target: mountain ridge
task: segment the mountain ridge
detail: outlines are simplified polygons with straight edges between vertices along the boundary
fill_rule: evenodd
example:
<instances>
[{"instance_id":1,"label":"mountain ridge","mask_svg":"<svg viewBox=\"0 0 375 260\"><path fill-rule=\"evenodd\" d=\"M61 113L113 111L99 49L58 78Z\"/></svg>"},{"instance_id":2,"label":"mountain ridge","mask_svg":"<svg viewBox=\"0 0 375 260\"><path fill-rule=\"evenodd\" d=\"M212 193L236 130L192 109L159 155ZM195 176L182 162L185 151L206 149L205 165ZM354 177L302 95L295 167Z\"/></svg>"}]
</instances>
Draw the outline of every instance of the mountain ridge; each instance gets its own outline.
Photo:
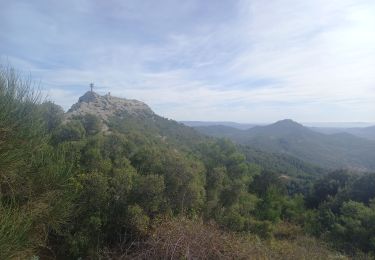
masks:
<instances>
[{"instance_id":1,"label":"mountain ridge","mask_svg":"<svg viewBox=\"0 0 375 260\"><path fill-rule=\"evenodd\" d=\"M371 170L375 169L375 142L358 137L348 133L329 135L317 132L290 119L278 121L272 124L264 126L258 126L245 130L236 129L231 132L227 127L224 135L221 131L216 131L215 127L207 128L201 127L196 129L202 133L218 137L226 137L239 144L246 145L259 149L266 152L272 152L285 154L293 156L310 163L328 168L346 168L363 171Z\"/></svg>"},{"instance_id":2,"label":"mountain ridge","mask_svg":"<svg viewBox=\"0 0 375 260\"><path fill-rule=\"evenodd\" d=\"M366 126L368 127L342 128L334 128L332 127L328 128L320 127L316 127L310 128L313 130L320 133L326 134L330 134L347 133L360 137L371 140L375 140L375 126Z\"/></svg>"},{"instance_id":3,"label":"mountain ridge","mask_svg":"<svg viewBox=\"0 0 375 260\"><path fill-rule=\"evenodd\" d=\"M285 154L325 168L347 168L364 171L375 169L375 143L349 134L340 134L328 135L316 132L291 119L285 119L266 126L255 126L246 130L242 130L227 126L196 127L195 130L183 124L156 115L146 103L137 100L114 97L107 95L102 96L94 92L86 92L69 110L65 115L65 119L69 120L89 114L97 115L103 123L102 131L108 131L121 121L124 129L129 129L137 127L139 131L145 131L160 136L164 141L167 136L171 137L170 141L177 142L181 139L186 141L201 139L200 134L211 136L228 138L237 143L259 149L265 152Z\"/></svg>"}]
</instances>

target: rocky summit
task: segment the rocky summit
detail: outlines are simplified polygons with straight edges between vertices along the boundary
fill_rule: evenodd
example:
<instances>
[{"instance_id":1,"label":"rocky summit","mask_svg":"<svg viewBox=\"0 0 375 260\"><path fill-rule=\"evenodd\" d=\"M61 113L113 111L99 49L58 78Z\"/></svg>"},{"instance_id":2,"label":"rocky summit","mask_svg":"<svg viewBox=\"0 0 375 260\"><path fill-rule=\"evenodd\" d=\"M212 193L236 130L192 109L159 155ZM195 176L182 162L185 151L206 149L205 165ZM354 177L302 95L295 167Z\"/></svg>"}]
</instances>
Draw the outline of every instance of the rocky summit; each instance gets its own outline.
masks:
<instances>
[{"instance_id":1,"label":"rocky summit","mask_svg":"<svg viewBox=\"0 0 375 260\"><path fill-rule=\"evenodd\" d=\"M85 115L86 114L93 114L97 116L103 120L103 121L107 121L109 117L116 115L121 115L122 113L126 113L132 115L153 115L154 113L149 106L142 102L137 100L128 99L115 97L108 94L103 96L98 94L94 92L89 91L79 98L78 102L71 107L66 114L66 119L71 119L72 117Z\"/></svg>"}]
</instances>

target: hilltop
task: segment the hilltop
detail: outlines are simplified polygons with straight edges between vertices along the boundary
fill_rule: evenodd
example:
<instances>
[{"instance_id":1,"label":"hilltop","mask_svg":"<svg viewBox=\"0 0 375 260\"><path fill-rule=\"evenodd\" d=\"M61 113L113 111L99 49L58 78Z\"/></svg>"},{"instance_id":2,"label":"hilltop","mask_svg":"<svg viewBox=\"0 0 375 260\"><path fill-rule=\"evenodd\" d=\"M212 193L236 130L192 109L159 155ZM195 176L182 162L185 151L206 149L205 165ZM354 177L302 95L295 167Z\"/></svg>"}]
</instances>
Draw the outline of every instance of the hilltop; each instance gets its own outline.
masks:
<instances>
[{"instance_id":1,"label":"hilltop","mask_svg":"<svg viewBox=\"0 0 375 260\"><path fill-rule=\"evenodd\" d=\"M120 113L125 112L132 115L153 115L154 113L149 106L142 102L137 100L132 99L128 99L116 97L109 95L109 94L102 96L94 92L89 91L79 98L78 102L73 105L67 112L66 117L69 118L76 116L81 116L87 114L94 114L106 121L109 117Z\"/></svg>"},{"instance_id":2,"label":"hilltop","mask_svg":"<svg viewBox=\"0 0 375 260\"><path fill-rule=\"evenodd\" d=\"M102 130L105 131L109 130L108 123L110 118L114 116L121 116L125 114L136 116L152 116L155 114L148 105L138 100L121 98L112 96L108 94L103 96L96 93L97 92L89 91L79 98L78 102L72 105L72 106L65 115L66 121L89 114L97 116L100 120L102 124Z\"/></svg>"},{"instance_id":3,"label":"hilltop","mask_svg":"<svg viewBox=\"0 0 375 260\"><path fill-rule=\"evenodd\" d=\"M218 126L197 127L196 129L202 133L210 136L221 137L226 137L239 144L253 147L265 152L284 154L292 156L313 164L328 168L346 168L364 171L375 169L375 142L358 137L348 133L326 134L317 132L301 124L290 119L285 119L269 125L263 126L257 126L246 130L242 130L228 127Z\"/></svg>"}]
</instances>

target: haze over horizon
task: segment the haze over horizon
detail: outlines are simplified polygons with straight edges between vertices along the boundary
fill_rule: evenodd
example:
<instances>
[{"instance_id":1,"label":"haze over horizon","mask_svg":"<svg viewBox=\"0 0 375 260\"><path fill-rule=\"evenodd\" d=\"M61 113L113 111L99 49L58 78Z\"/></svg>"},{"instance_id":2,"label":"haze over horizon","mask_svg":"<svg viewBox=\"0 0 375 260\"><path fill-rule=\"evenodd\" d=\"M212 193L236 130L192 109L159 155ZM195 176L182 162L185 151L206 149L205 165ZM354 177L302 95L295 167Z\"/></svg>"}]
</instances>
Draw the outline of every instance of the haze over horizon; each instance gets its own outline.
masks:
<instances>
[{"instance_id":1,"label":"haze over horizon","mask_svg":"<svg viewBox=\"0 0 375 260\"><path fill-rule=\"evenodd\" d=\"M113 95L145 101L158 114L181 121L185 120L250 122L273 122L287 117L300 122L375 122L375 106L375 2L370 0L335 0L327 2L322 0L250 1L205 1L191 0L182 2L169 0L157 1L115 0L107 1L69 0L61 2L20 0L22 1L0 1L0 57L22 72L29 74L44 87L43 91L55 102L67 109L87 90L91 81L98 87L97 92L103 94L109 92Z\"/></svg>"},{"instance_id":2,"label":"haze over horizon","mask_svg":"<svg viewBox=\"0 0 375 260\"><path fill-rule=\"evenodd\" d=\"M230 126L240 129L247 129L254 126L263 126L273 124L278 122L287 120L291 120L306 127L330 128L357 128L370 127L375 126L375 122L354 122L356 121L350 122L309 122L297 121L293 119L283 118L285 119L281 118L275 121L249 122L220 121L207 121L183 120L179 121L189 126L215 126L219 125Z\"/></svg>"}]
</instances>

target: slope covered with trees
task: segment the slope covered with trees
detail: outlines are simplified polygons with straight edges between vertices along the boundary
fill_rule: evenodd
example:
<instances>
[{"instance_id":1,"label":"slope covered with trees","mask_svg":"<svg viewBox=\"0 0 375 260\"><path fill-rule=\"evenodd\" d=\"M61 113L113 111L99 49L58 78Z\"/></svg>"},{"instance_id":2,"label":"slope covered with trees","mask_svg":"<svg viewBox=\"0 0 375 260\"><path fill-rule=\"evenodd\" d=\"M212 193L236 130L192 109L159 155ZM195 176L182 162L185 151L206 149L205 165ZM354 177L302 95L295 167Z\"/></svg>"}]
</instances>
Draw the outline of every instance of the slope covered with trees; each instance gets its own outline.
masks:
<instances>
[{"instance_id":1,"label":"slope covered with trees","mask_svg":"<svg viewBox=\"0 0 375 260\"><path fill-rule=\"evenodd\" d=\"M323 133L326 134L348 133L359 137L371 140L375 140L375 126L369 126L367 127L342 128L324 127L312 127L311 129L317 132Z\"/></svg>"},{"instance_id":2,"label":"slope covered with trees","mask_svg":"<svg viewBox=\"0 0 375 260\"><path fill-rule=\"evenodd\" d=\"M267 154L262 154L251 160L250 151L242 150L228 140L209 138L199 134L193 129L143 110L121 109L105 115L86 113L65 114L60 107L50 102L42 102L27 82L21 80L13 70L1 68L0 77L0 259L39 257L45 259L151 258L246 258L259 257L277 259L295 259L302 255L316 260L344 254L356 254L361 251L369 257L374 253L372 224L373 218L373 174L360 176L349 173L333 173L316 180L305 178L304 190L290 189L290 182L285 180L284 174L301 177L301 172L314 174L321 171L313 167L309 168L298 161L292 171L278 164L284 159L275 157L272 167L267 167ZM86 108L97 104L91 99ZM319 240L311 238L309 234L319 237ZM351 239L356 239L356 244L350 244ZM339 234L340 240L331 239ZM325 242L337 250L329 249Z\"/></svg>"},{"instance_id":3,"label":"slope covered with trees","mask_svg":"<svg viewBox=\"0 0 375 260\"><path fill-rule=\"evenodd\" d=\"M375 169L375 142L370 140L360 138L347 133L340 133L328 135L316 132L291 120L283 120L267 126L258 126L245 130L235 129L228 127L217 126L201 127L195 128L200 132L210 136L230 138L234 142L244 145L248 145L264 152L279 153L295 157L307 162L326 168L334 169L339 168L349 168L355 170L359 170L366 171Z\"/></svg>"}]
</instances>

